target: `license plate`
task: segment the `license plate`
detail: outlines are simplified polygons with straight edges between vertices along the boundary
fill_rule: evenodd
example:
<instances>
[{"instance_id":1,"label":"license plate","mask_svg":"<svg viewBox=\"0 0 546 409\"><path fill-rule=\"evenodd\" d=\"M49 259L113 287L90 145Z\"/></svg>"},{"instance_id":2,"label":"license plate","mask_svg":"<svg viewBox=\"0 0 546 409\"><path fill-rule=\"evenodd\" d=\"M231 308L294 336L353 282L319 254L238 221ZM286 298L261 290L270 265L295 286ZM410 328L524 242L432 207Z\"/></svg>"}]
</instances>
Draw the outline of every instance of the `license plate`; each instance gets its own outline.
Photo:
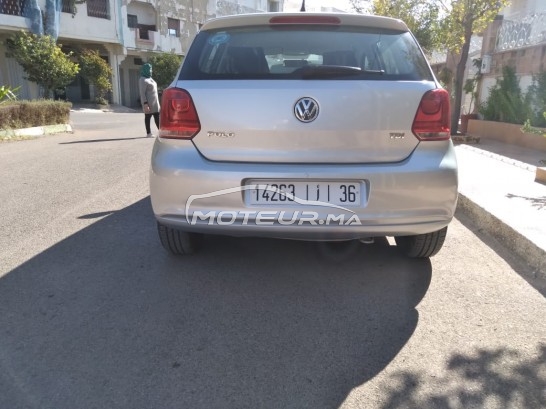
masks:
<instances>
[{"instance_id":1,"label":"license plate","mask_svg":"<svg viewBox=\"0 0 546 409\"><path fill-rule=\"evenodd\" d=\"M245 198L246 205L283 205L292 206L305 205L309 202L322 202L347 207L361 206L364 190L363 183L352 181L283 181L261 180L251 180L246 183Z\"/></svg>"}]
</instances>

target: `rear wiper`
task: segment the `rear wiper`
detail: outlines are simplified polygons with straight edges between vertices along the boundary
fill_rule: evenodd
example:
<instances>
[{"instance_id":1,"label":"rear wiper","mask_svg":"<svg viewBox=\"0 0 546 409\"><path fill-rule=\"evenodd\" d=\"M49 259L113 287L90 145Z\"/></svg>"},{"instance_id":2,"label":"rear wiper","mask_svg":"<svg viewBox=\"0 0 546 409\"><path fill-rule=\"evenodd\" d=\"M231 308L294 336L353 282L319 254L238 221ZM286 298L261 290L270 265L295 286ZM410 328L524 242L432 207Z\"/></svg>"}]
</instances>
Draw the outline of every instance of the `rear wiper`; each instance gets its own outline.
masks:
<instances>
[{"instance_id":1,"label":"rear wiper","mask_svg":"<svg viewBox=\"0 0 546 409\"><path fill-rule=\"evenodd\" d=\"M359 67L331 65L310 65L299 68L292 73L292 75L305 79L320 78L331 77L348 76L364 74L384 74L384 70L363 70Z\"/></svg>"}]
</instances>

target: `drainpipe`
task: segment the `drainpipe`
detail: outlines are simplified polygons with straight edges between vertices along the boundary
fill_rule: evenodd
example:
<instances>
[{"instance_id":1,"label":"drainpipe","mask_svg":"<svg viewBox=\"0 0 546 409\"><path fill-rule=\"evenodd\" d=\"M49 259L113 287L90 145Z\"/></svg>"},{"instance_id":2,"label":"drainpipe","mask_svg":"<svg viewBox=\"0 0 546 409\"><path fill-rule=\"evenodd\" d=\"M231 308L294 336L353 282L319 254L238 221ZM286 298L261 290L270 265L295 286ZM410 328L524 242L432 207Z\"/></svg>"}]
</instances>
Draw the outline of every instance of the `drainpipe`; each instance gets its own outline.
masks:
<instances>
[{"instance_id":1,"label":"drainpipe","mask_svg":"<svg viewBox=\"0 0 546 409\"><path fill-rule=\"evenodd\" d=\"M124 41L123 20L121 10L122 5L120 0L117 1L118 7L114 7L114 11L117 15L117 22L118 20L117 30L118 40L119 38L122 47L124 48L125 46Z\"/></svg>"},{"instance_id":2,"label":"drainpipe","mask_svg":"<svg viewBox=\"0 0 546 409\"><path fill-rule=\"evenodd\" d=\"M44 30L41 9L38 4L37 0L30 0L27 7L27 11L23 13L23 16L31 20L31 31L32 33L40 36L44 34Z\"/></svg>"},{"instance_id":3,"label":"drainpipe","mask_svg":"<svg viewBox=\"0 0 546 409\"><path fill-rule=\"evenodd\" d=\"M112 47L110 63L112 69L113 77L113 84L112 95L113 103L121 105L121 95L120 72L120 64L119 57L115 51L118 47ZM114 0L114 21L117 21L116 28L116 34L119 41L122 52L126 51L125 50L123 26L123 20L121 10L122 5L121 0Z\"/></svg>"}]
</instances>

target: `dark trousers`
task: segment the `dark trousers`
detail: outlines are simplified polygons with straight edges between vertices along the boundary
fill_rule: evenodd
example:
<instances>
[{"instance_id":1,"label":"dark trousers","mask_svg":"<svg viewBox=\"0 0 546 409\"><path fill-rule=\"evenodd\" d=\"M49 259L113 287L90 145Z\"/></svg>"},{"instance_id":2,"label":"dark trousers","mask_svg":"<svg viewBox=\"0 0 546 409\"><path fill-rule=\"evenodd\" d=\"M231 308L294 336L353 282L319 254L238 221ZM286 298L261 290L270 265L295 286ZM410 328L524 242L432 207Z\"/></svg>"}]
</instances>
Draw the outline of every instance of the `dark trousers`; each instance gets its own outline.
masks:
<instances>
[{"instance_id":1,"label":"dark trousers","mask_svg":"<svg viewBox=\"0 0 546 409\"><path fill-rule=\"evenodd\" d=\"M159 129L159 113L148 113L150 114L145 114L145 125L147 134L149 134L151 133L150 124L151 118L153 115L157 129Z\"/></svg>"}]
</instances>

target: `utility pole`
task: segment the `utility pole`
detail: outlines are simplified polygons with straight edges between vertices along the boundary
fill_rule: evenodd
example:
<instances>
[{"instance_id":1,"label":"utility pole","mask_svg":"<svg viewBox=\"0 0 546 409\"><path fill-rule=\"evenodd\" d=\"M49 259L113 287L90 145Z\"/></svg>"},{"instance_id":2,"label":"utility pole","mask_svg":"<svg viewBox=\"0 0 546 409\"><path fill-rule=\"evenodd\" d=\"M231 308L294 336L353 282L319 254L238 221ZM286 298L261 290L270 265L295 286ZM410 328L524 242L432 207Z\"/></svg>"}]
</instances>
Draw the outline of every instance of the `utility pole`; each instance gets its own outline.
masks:
<instances>
[{"instance_id":1,"label":"utility pole","mask_svg":"<svg viewBox=\"0 0 546 409\"><path fill-rule=\"evenodd\" d=\"M305 8L305 0L302 0L302 4L300 10L300 12L304 12L306 11Z\"/></svg>"}]
</instances>

